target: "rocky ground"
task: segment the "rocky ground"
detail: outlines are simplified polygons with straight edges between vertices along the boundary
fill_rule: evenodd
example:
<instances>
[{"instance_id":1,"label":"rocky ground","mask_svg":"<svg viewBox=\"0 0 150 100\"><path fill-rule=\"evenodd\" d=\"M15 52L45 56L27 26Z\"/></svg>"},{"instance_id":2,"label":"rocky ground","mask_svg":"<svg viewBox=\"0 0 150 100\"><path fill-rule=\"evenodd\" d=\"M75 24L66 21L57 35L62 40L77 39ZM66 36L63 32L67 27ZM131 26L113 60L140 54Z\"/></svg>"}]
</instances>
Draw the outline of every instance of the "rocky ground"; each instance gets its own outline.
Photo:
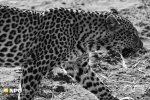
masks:
<instances>
[{"instance_id":1,"label":"rocky ground","mask_svg":"<svg viewBox=\"0 0 150 100\"><path fill-rule=\"evenodd\" d=\"M93 66L93 69L110 89L114 95L120 98L126 97L126 98L130 97L134 100L150 100L150 1L148 0L0 0L0 4L7 5L24 9L40 10L41 11L51 8L58 7L62 7L78 9L82 9L92 11L109 11L109 9L114 8L118 10L121 15L128 18L135 26L138 29L140 37L144 44L144 49L137 54L125 60L128 70L124 70L121 63L117 63L116 59L120 60L121 59L111 54L103 60L99 62L96 66ZM60 69L57 68L53 73L60 74L55 76L51 73L48 74L48 77L45 77L40 87L40 90L36 99L37 100L51 100L49 99L58 100L96 100L95 96L82 88L82 87L65 76L59 77L63 75L59 73ZM20 73L20 66L15 68L0 68L0 88L7 87L14 88L18 88L19 79L21 74ZM17 100L17 96L14 94L4 94L0 93L0 100Z\"/></svg>"}]
</instances>

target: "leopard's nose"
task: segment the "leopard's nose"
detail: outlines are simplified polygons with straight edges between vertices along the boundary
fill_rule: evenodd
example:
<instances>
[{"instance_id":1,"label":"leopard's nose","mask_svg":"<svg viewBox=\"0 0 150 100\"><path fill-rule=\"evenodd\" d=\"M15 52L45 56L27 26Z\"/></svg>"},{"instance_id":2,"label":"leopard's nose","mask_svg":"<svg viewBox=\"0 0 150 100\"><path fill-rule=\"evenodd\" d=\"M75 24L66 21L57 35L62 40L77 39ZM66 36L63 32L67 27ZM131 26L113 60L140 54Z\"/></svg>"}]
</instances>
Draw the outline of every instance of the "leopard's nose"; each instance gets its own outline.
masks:
<instances>
[{"instance_id":1,"label":"leopard's nose","mask_svg":"<svg viewBox=\"0 0 150 100\"><path fill-rule=\"evenodd\" d=\"M138 48L143 48L143 43L140 39L138 42Z\"/></svg>"},{"instance_id":2,"label":"leopard's nose","mask_svg":"<svg viewBox=\"0 0 150 100\"><path fill-rule=\"evenodd\" d=\"M138 35L136 36L135 37L135 45L137 49L139 49L143 48L143 43Z\"/></svg>"}]
</instances>

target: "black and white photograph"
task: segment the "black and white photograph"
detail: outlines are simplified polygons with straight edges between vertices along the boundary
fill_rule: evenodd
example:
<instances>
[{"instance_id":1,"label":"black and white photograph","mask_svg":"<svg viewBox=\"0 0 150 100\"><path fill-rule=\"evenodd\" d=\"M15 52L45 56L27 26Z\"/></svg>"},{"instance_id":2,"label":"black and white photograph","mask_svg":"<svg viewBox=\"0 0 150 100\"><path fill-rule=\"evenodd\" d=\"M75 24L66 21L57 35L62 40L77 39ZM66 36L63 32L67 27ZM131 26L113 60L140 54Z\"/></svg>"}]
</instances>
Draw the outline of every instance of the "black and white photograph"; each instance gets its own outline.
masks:
<instances>
[{"instance_id":1,"label":"black and white photograph","mask_svg":"<svg viewBox=\"0 0 150 100\"><path fill-rule=\"evenodd\" d=\"M0 100L150 100L150 0L0 0Z\"/></svg>"}]
</instances>

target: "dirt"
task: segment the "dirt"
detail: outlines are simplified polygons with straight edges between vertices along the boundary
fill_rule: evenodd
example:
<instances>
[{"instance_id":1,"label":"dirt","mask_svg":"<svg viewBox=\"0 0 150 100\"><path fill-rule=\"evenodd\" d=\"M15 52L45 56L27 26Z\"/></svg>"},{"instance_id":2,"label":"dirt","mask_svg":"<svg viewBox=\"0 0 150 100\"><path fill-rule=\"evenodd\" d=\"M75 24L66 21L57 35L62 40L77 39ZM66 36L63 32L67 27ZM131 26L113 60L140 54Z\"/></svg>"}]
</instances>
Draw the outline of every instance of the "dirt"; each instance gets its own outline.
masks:
<instances>
[{"instance_id":1,"label":"dirt","mask_svg":"<svg viewBox=\"0 0 150 100\"><path fill-rule=\"evenodd\" d=\"M29 9L42 11L46 10L50 8L61 7L77 9L82 9L92 11L109 11L111 7L118 10L119 14L129 19L134 25L137 29L139 33L140 37L144 44L144 49L137 54L125 60L128 70L124 70L121 63L117 61L113 58L106 58L105 61L102 61L100 66L94 66L93 69L99 76L105 84L109 87L113 94L119 98L131 98L134 100L150 100L150 1L148 0L0 0L0 5L6 5L23 9ZM40 86L40 90L35 100L48 100L52 98L54 100L97 100L95 96L81 87L81 86L74 82L70 79L60 74L61 77L56 77L52 78L53 74L49 73L48 77L44 78ZM0 88L6 87L13 88L18 88L20 76L21 74L20 67L12 68L6 68L2 67L0 70ZM0 92L0 100L17 100L17 94L4 94ZM54 73L55 72L59 72L60 69L55 69ZM65 78L62 80L63 76Z\"/></svg>"}]
</instances>

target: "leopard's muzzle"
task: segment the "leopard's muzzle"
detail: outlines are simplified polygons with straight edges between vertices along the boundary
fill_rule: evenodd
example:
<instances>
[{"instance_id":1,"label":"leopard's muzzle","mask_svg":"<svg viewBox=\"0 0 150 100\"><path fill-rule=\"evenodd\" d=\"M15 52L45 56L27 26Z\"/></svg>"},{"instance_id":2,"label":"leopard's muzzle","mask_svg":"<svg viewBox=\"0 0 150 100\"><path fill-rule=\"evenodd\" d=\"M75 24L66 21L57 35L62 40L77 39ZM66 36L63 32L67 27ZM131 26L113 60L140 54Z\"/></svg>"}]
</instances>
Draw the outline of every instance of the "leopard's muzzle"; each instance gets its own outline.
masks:
<instances>
[{"instance_id":1,"label":"leopard's muzzle","mask_svg":"<svg viewBox=\"0 0 150 100\"><path fill-rule=\"evenodd\" d=\"M124 58L127 58L131 56L132 55L133 55L139 51L139 50L143 48L143 43L139 38L139 41L137 41L137 45L133 48L125 48L122 50L122 54Z\"/></svg>"}]
</instances>

